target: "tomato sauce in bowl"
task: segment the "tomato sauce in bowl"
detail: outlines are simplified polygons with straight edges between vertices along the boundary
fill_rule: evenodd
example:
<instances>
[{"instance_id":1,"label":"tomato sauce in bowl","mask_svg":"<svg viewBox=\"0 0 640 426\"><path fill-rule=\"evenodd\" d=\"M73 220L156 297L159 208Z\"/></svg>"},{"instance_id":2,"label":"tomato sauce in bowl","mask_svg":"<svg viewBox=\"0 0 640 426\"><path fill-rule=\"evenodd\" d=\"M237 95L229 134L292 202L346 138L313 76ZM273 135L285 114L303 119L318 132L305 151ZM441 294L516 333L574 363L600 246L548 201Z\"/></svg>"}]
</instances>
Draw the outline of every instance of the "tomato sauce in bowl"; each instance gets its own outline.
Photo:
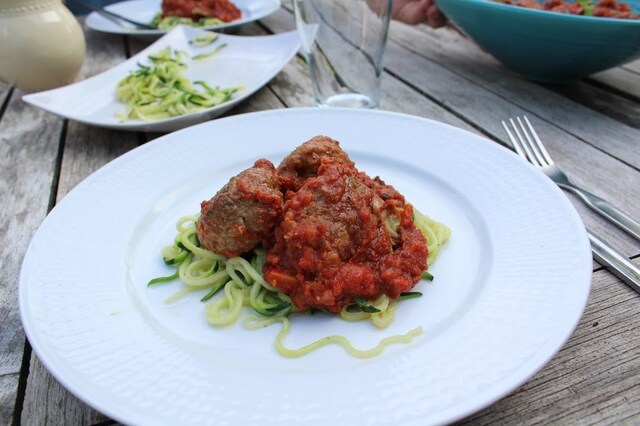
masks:
<instances>
[{"instance_id":1,"label":"tomato sauce in bowl","mask_svg":"<svg viewBox=\"0 0 640 426\"><path fill-rule=\"evenodd\" d=\"M626 19L640 19L640 15L635 13L627 3L615 0L600 0L596 3L589 1L581 1L571 2L564 0L547 0L543 3L533 0L506 0L504 3L526 8L578 15Z\"/></svg>"}]
</instances>

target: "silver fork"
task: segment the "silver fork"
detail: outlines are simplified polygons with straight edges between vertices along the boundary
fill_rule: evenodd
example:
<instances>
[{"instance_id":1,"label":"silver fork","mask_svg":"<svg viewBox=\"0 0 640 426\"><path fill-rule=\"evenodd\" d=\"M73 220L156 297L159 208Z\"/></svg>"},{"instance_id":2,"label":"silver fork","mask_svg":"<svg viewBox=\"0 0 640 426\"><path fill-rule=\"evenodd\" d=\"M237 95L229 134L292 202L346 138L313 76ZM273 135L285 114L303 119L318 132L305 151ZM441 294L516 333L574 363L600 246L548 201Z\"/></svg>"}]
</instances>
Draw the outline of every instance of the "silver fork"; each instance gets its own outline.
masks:
<instances>
[{"instance_id":1,"label":"silver fork","mask_svg":"<svg viewBox=\"0 0 640 426\"><path fill-rule=\"evenodd\" d=\"M86 2L82 0L72 0L72 2L86 9L90 10L99 14L109 20L122 27L129 30L131 26L135 27L132 29L151 29L155 30L156 28L146 23L135 21L115 13L109 11L103 8L94 6L90 3ZM123 22L129 24L129 25L124 25Z\"/></svg>"},{"instance_id":2,"label":"silver fork","mask_svg":"<svg viewBox=\"0 0 640 426\"><path fill-rule=\"evenodd\" d=\"M515 139L504 120L502 124L517 153L539 168L560 187L569 190L580 198L592 209L614 223L640 241L640 223L605 200L573 184L554 162L548 153L528 119L524 116L524 121L517 117L518 127L513 119L509 120L517 137Z\"/></svg>"},{"instance_id":3,"label":"silver fork","mask_svg":"<svg viewBox=\"0 0 640 426\"><path fill-rule=\"evenodd\" d=\"M558 185L575 193L593 209L614 222L631 234L640 239L640 225L627 215L617 209L606 201L570 183L566 175L555 165L528 119L524 117L527 127L518 116L517 119L520 131L512 118L509 120L517 137L513 135L506 123L502 121L503 126L516 152L521 156L536 166ZM595 260L604 265L613 273L637 292L640 293L640 269L633 264L622 254L607 244L599 237L587 230L588 235Z\"/></svg>"}]
</instances>

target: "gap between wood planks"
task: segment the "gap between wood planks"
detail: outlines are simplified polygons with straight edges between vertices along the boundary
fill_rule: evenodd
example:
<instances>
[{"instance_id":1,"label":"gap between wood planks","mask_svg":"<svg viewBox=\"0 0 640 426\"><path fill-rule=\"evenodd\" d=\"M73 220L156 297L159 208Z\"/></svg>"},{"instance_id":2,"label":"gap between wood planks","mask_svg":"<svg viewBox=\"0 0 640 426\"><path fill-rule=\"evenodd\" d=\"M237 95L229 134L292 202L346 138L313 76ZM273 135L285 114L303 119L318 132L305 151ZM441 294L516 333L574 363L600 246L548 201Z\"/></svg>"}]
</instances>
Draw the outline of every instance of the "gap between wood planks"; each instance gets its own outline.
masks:
<instances>
[{"instance_id":1,"label":"gap between wood planks","mask_svg":"<svg viewBox=\"0 0 640 426\"><path fill-rule=\"evenodd\" d=\"M27 382L30 371L30 360L32 353L32 349L28 340L25 338L23 354L19 376L18 386L14 408L13 425L19 425L26 395ZM53 176L50 191L50 195L47 207L47 216L57 203L57 195L66 138L68 126L68 120L64 118L59 137L58 148ZM0 120L1 118L8 100L3 106L3 110L0 113Z\"/></svg>"}]
</instances>

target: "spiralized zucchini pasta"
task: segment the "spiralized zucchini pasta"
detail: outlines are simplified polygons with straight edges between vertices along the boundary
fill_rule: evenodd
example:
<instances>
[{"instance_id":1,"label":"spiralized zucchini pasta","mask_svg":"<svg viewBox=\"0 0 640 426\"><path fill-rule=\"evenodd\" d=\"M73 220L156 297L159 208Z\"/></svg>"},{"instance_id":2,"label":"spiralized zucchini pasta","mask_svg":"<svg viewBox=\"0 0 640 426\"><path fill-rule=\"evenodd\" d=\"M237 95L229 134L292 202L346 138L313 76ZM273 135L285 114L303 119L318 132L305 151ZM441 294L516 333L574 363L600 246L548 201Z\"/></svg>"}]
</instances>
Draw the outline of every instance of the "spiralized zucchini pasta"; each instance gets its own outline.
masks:
<instances>
[{"instance_id":1,"label":"spiralized zucchini pasta","mask_svg":"<svg viewBox=\"0 0 640 426\"><path fill-rule=\"evenodd\" d=\"M173 49L169 45L158 52L147 56L151 64L147 65L137 63L137 69L119 81L116 87L116 98L125 105L125 112L119 112L115 115L122 121L134 120L149 121L155 121L183 115L204 110L227 102L243 88L239 87L222 88L214 87L204 81L191 81L187 74L189 56L187 52ZM201 54L192 57L191 60L199 60L212 57L227 45L220 44ZM191 44L200 47L215 42L217 35L213 38L201 36L193 39Z\"/></svg>"}]
</instances>

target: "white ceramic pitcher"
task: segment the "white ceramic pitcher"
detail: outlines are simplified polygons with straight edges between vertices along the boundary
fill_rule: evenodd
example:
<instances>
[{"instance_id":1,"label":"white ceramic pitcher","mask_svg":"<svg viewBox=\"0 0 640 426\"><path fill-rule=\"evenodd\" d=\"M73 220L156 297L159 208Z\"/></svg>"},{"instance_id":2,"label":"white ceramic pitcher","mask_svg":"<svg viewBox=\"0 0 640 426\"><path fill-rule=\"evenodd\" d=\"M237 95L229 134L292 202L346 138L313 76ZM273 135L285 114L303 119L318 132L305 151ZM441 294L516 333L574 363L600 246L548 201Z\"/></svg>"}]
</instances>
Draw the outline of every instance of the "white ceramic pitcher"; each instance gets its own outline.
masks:
<instances>
[{"instance_id":1,"label":"white ceramic pitcher","mask_svg":"<svg viewBox=\"0 0 640 426\"><path fill-rule=\"evenodd\" d=\"M78 22L73 15L64 5L61 0L0 0L0 79L25 91L32 92L63 86L74 82L83 63L85 54L85 40L83 32Z\"/></svg>"}]
</instances>

